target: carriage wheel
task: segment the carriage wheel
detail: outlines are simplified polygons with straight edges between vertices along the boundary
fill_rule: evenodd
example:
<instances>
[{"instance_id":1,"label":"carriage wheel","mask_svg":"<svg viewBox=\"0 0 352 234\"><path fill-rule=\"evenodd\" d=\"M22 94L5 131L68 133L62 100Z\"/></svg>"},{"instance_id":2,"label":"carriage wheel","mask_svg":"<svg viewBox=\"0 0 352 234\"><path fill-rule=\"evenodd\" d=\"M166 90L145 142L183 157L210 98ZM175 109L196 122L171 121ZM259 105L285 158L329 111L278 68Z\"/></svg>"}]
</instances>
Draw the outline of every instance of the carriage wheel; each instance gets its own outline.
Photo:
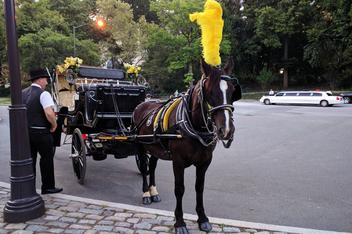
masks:
<instances>
[{"instance_id":1,"label":"carriage wheel","mask_svg":"<svg viewBox=\"0 0 352 234\"><path fill-rule=\"evenodd\" d=\"M71 148L72 158L73 169L75 174L78 179L79 184L84 184L85 175L86 169L86 149L84 141L82 137L82 135L81 131L77 128L76 128L73 133L72 138L72 144Z\"/></svg>"},{"instance_id":2,"label":"carriage wheel","mask_svg":"<svg viewBox=\"0 0 352 234\"><path fill-rule=\"evenodd\" d=\"M138 154L136 154L135 157L136 163L140 173L142 173L141 163L140 158ZM148 154L146 158L147 166L147 176L149 173L149 156Z\"/></svg>"}]
</instances>

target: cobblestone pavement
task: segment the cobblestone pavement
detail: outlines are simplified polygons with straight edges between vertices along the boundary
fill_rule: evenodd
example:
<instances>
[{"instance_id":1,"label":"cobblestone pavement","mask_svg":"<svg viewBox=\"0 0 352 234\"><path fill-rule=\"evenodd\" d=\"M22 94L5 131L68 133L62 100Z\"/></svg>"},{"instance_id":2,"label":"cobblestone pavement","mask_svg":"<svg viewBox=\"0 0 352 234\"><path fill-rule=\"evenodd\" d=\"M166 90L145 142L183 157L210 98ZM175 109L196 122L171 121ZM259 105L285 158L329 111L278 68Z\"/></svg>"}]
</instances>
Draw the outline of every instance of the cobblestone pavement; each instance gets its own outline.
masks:
<instances>
[{"instance_id":1,"label":"cobblestone pavement","mask_svg":"<svg viewBox=\"0 0 352 234\"><path fill-rule=\"evenodd\" d=\"M3 212L0 213L1 218L0 223L0 233L20 233L24 234L37 233L69 233L80 234L111 233L156 234L173 233L174 218L171 212L149 209L121 204L87 199L60 194L53 195L41 195L45 202L46 212L42 217L28 221L24 223L12 224L3 222ZM245 222L239 226L225 224L232 221L226 220L211 218L210 220L213 225L212 233L234 233L279 234L290 233L281 231L285 227L268 225L271 230L253 228L253 223L247 223L248 227ZM196 215L185 215L188 230L192 233L205 233L198 230L198 226L196 222ZM0 186L0 206L2 212L6 203L9 199L10 192L9 187ZM293 228L294 232L299 233L318 233L313 230Z\"/></svg>"}]
</instances>

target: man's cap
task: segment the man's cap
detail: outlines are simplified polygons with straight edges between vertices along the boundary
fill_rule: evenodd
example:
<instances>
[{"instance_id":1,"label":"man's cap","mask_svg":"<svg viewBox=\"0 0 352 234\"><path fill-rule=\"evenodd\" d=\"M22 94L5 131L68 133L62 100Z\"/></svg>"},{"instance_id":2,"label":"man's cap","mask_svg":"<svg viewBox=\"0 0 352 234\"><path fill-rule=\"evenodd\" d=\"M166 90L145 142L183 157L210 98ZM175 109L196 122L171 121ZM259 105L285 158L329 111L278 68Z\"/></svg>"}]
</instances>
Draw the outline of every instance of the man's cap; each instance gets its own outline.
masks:
<instances>
[{"instance_id":1,"label":"man's cap","mask_svg":"<svg viewBox=\"0 0 352 234\"><path fill-rule=\"evenodd\" d=\"M30 75L29 80L32 81L33 81L40 78L50 78L50 77L46 69L38 68L36 69L34 69L30 70L29 75Z\"/></svg>"}]
</instances>

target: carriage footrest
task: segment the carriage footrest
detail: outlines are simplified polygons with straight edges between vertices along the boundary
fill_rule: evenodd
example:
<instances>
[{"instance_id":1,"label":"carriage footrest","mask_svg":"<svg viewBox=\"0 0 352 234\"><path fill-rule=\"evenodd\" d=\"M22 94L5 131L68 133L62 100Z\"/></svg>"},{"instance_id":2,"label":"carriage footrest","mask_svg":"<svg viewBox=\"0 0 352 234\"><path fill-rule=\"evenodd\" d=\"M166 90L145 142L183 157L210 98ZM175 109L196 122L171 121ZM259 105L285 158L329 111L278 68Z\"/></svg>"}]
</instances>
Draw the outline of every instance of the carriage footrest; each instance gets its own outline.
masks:
<instances>
[{"instance_id":1,"label":"carriage footrest","mask_svg":"<svg viewBox=\"0 0 352 234\"><path fill-rule=\"evenodd\" d=\"M141 135L123 136L99 136L96 138L105 141L113 140L122 141L130 141L138 139L152 139L156 137L158 138L167 139L181 139L182 137L182 135L178 134L151 134L147 135Z\"/></svg>"}]
</instances>

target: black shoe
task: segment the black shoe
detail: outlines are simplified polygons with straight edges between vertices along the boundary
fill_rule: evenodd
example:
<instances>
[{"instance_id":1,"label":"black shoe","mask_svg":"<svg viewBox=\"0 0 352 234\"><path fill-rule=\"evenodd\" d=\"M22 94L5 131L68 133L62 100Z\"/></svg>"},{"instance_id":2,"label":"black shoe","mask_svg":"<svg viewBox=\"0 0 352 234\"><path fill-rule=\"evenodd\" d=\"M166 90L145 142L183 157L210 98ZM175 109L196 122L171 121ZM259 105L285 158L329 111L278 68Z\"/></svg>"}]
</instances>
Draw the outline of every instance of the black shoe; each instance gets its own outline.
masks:
<instances>
[{"instance_id":1,"label":"black shoe","mask_svg":"<svg viewBox=\"0 0 352 234\"><path fill-rule=\"evenodd\" d=\"M50 194L62 192L64 190L61 188L53 188L49 189L43 189L41 193L42 194Z\"/></svg>"}]
</instances>

